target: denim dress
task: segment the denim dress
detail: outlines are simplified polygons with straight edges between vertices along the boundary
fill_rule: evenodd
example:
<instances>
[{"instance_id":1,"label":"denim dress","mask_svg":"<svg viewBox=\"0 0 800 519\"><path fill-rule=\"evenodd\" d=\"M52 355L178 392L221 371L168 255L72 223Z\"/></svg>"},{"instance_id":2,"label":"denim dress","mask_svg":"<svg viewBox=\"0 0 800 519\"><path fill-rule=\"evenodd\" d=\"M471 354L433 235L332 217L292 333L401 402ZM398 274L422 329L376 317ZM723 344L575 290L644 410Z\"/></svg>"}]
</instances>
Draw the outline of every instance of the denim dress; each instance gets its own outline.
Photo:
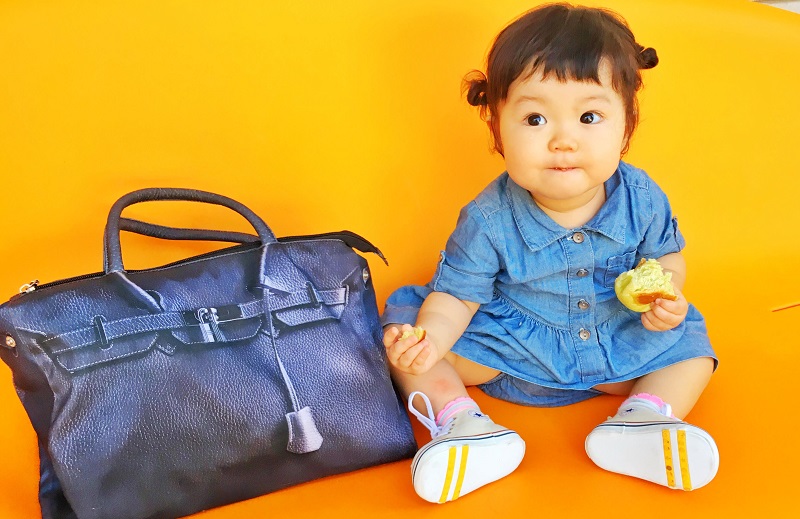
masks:
<instances>
[{"instance_id":1,"label":"denim dress","mask_svg":"<svg viewBox=\"0 0 800 519\"><path fill-rule=\"evenodd\" d=\"M556 406L574 403L601 394L593 385L631 380L681 361L698 357L712 357L717 362L702 316L692 304L684 321L674 329L657 332L645 330L638 314L621 305L614 292L614 279L623 272L633 268L641 258L656 258L681 250L685 244L665 194L645 172L621 161L617 170L605 183L606 202L591 220L579 228L563 229L540 209L527 192L503 172L461 211L456 227L445 247L432 281L425 286L404 286L388 297L382 323L415 323L419 308L430 291L445 292L460 299L481 305L451 352L502 373L479 387L491 396L526 405Z\"/></svg>"}]
</instances>

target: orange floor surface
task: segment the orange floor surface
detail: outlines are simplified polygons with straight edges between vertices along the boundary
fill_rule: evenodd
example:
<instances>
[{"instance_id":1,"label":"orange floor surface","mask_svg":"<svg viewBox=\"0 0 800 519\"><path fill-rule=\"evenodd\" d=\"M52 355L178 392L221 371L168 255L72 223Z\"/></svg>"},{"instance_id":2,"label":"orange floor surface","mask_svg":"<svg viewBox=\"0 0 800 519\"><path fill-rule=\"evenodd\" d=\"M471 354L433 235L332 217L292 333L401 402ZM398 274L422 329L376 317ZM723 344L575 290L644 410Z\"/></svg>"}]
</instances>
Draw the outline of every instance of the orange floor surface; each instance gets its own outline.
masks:
<instances>
[{"instance_id":1,"label":"orange floor surface","mask_svg":"<svg viewBox=\"0 0 800 519\"><path fill-rule=\"evenodd\" d=\"M486 128L460 95L460 79L473 68L482 68L492 38L506 23L537 3L523 0L341 0L330 2L143 0L132 2L5 0L0 3L0 173L2 177L0 299L5 300L31 279L49 281L102 270L102 232L109 206L122 194L143 187L192 187L221 193L249 205L281 236L349 229L368 238L384 251L391 266L370 258L381 305L391 291L402 284L428 282L460 208L503 169L501 157L490 153ZM640 42L657 49L662 63L644 74L640 125L626 159L649 172L669 195L687 241L688 279L684 293L705 315L721 365L688 420L713 434L722 459L717 479L695 492L679 492L597 469L583 452L585 434L615 410L621 398L608 396L560 409L523 408L471 392L492 419L517 430L527 442L527 454L517 472L445 506L419 500L411 488L409 460L316 481L196 515L204 519L251 517L523 517L796 517L800 507L797 488L800 447L795 387L800 363L800 52L800 16L743 0L610 0L588 4L610 7L626 17ZM14 390L9 369L0 364L0 519L38 517L35 435ZM128 215L175 225L248 230L244 221L218 208L132 207ZM146 268L212 249L216 244L168 243L127 235L122 242L127 268ZM426 441L422 428L415 424L418 441Z\"/></svg>"}]
</instances>

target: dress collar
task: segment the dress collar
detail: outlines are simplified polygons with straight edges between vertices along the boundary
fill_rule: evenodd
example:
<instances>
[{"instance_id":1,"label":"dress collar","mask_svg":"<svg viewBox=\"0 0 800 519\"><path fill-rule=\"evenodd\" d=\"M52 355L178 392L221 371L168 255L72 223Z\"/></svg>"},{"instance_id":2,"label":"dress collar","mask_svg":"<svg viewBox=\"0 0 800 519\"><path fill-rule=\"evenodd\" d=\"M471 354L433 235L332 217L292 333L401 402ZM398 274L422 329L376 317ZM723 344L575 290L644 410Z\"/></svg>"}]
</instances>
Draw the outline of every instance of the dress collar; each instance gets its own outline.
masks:
<instances>
[{"instance_id":1,"label":"dress collar","mask_svg":"<svg viewBox=\"0 0 800 519\"><path fill-rule=\"evenodd\" d=\"M613 175L605 182L606 200L595 216L583 226L572 229L567 229L559 225L542 210L533 200L529 192L512 180L506 172L507 196L512 209L513 216L527 246L533 251L537 251L580 230L587 230L597 232L619 243L624 243L627 224L628 203L621 164Z\"/></svg>"}]
</instances>

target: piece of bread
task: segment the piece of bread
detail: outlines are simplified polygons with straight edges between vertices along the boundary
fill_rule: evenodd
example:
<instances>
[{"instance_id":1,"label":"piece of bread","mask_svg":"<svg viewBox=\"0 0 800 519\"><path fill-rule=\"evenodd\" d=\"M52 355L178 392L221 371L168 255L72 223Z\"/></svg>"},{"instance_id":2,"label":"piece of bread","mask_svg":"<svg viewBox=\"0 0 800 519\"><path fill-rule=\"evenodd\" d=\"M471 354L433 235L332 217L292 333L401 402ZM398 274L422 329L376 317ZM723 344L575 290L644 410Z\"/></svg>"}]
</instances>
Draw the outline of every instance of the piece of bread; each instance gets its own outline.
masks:
<instances>
[{"instance_id":1,"label":"piece of bread","mask_svg":"<svg viewBox=\"0 0 800 519\"><path fill-rule=\"evenodd\" d=\"M416 334L418 341L422 341L426 335L426 331L421 327L415 327L410 331L405 331L397 340L402 340L411 336Z\"/></svg>"},{"instance_id":2,"label":"piece of bread","mask_svg":"<svg viewBox=\"0 0 800 519\"><path fill-rule=\"evenodd\" d=\"M659 298L671 300L677 300L671 280L672 274L669 272L665 273L657 260L643 258L635 268L619 275L615 281L615 291L618 298L627 308L637 312L645 312L651 309L651 303Z\"/></svg>"}]
</instances>

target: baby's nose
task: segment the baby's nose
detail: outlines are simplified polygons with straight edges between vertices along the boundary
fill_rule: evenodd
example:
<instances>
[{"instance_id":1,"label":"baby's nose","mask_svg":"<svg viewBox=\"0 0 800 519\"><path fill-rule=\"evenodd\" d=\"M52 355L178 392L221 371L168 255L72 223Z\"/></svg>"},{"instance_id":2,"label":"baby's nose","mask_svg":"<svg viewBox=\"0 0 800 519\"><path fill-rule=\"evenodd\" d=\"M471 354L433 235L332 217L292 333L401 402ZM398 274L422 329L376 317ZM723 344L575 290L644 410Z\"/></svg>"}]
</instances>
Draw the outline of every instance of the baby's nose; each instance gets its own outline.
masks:
<instances>
[{"instance_id":1,"label":"baby's nose","mask_svg":"<svg viewBox=\"0 0 800 519\"><path fill-rule=\"evenodd\" d=\"M578 146L577 140L568 133L563 131L554 134L549 143L549 149L554 152L559 151L575 151Z\"/></svg>"}]
</instances>

